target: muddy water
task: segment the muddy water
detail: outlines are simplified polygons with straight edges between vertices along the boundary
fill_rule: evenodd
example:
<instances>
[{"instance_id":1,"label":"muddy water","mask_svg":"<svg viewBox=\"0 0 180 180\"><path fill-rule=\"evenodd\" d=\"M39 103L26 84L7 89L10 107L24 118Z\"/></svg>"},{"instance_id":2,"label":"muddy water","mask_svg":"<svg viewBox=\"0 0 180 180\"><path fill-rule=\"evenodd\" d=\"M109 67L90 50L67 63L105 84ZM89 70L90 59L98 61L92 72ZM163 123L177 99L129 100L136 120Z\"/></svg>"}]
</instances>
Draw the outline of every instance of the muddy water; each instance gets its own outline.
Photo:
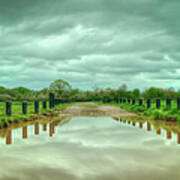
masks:
<instances>
[{"instance_id":1,"label":"muddy water","mask_svg":"<svg viewBox=\"0 0 180 180\"><path fill-rule=\"evenodd\" d=\"M79 118L73 118L67 123L61 125L57 122L42 124L38 123L20 128L6 131L6 137L0 139L0 179L5 180L13 180L17 179L24 180L77 180L81 179L86 180L159 180L178 180L180 177L180 145L177 144L177 135L162 129L158 130L148 123L140 123L123 121L115 120L110 118L77 117Z\"/></svg>"}]
</instances>

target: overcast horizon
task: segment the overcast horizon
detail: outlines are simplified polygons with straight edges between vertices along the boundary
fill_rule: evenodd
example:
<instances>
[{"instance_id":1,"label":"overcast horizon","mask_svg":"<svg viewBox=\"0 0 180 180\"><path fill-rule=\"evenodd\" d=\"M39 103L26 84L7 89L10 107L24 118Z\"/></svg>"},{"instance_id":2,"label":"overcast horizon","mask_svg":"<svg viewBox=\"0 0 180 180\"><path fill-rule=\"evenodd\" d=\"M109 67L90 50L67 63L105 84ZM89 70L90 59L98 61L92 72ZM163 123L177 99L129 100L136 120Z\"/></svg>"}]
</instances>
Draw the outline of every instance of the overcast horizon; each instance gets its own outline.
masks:
<instances>
[{"instance_id":1,"label":"overcast horizon","mask_svg":"<svg viewBox=\"0 0 180 180\"><path fill-rule=\"evenodd\" d=\"M123 84L127 84L129 89L136 88L142 89L153 86L165 88L173 87L177 90L180 89L180 85L179 81L180 77L180 26L179 17L180 1L176 0L115 0L54 0L0 0L0 86L4 86L10 88L21 86L27 87L33 89L41 89L49 86L51 82L57 79L63 79L69 82L73 88L86 89L91 89L95 86L102 88L110 87L117 88Z\"/></svg>"}]
</instances>

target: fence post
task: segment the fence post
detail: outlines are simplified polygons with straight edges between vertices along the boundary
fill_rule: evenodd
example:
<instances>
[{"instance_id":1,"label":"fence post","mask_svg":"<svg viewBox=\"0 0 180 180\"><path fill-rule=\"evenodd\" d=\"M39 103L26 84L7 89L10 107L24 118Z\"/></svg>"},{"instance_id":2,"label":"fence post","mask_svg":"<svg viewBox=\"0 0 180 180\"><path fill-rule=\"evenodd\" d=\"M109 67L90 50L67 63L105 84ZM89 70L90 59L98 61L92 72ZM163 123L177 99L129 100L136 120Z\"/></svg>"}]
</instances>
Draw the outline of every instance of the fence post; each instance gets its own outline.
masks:
<instances>
[{"instance_id":1,"label":"fence post","mask_svg":"<svg viewBox=\"0 0 180 180\"><path fill-rule=\"evenodd\" d=\"M171 99L168 98L166 101L166 106L167 108L171 108Z\"/></svg>"},{"instance_id":2,"label":"fence post","mask_svg":"<svg viewBox=\"0 0 180 180\"><path fill-rule=\"evenodd\" d=\"M128 101L129 105L131 102L131 100L129 98Z\"/></svg>"},{"instance_id":3,"label":"fence post","mask_svg":"<svg viewBox=\"0 0 180 180\"><path fill-rule=\"evenodd\" d=\"M24 101L22 104L22 110L23 114L27 114L27 102Z\"/></svg>"},{"instance_id":4,"label":"fence post","mask_svg":"<svg viewBox=\"0 0 180 180\"><path fill-rule=\"evenodd\" d=\"M120 98L120 105L122 102L122 98Z\"/></svg>"},{"instance_id":5,"label":"fence post","mask_svg":"<svg viewBox=\"0 0 180 180\"><path fill-rule=\"evenodd\" d=\"M39 101L35 101L35 113L38 114L39 112Z\"/></svg>"},{"instance_id":6,"label":"fence post","mask_svg":"<svg viewBox=\"0 0 180 180\"><path fill-rule=\"evenodd\" d=\"M135 105L136 101L134 98L132 101L132 105Z\"/></svg>"},{"instance_id":7,"label":"fence post","mask_svg":"<svg viewBox=\"0 0 180 180\"><path fill-rule=\"evenodd\" d=\"M180 98L178 98L177 101L177 107L179 111L180 109Z\"/></svg>"},{"instance_id":8,"label":"fence post","mask_svg":"<svg viewBox=\"0 0 180 180\"><path fill-rule=\"evenodd\" d=\"M11 116L11 112L12 114L11 109L11 103L12 102L8 101L6 103L6 115Z\"/></svg>"},{"instance_id":9,"label":"fence post","mask_svg":"<svg viewBox=\"0 0 180 180\"><path fill-rule=\"evenodd\" d=\"M156 108L159 109L160 109L161 105L161 100L160 99L156 99Z\"/></svg>"},{"instance_id":10,"label":"fence post","mask_svg":"<svg viewBox=\"0 0 180 180\"><path fill-rule=\"evenodd\" d=\"M49 108L54 108L55 104L55 95L53 93L49 93Z\"/></svg>"},{"instance_id":11,"label":"fence post","mask_svg":"<svg viewBox=\"0 0 180 180\"><path fill-rule=\"evenodd\" d=\"M43 101L43 109L46 109L47 107L47 102L45 101Z\"/></svg>"},{"instance_id":12,"label":"fence post","mask_svg":"<svg viewBox=\"0 0 180 180\"><path fill-rule=\"evenodd\" d=\"M142 106L143 104L143 99L139 99L139 106Z\"/></svg>"},{"instance_id":13,"label":"fence post","mask_svg":"<svg viewBox=\"0 0 180 180\"><path fill-rule=\"evenodd\" d=\"M151 108L151 99L148 99L147 102L147 108Z\"/></svg>"}]
</instances>

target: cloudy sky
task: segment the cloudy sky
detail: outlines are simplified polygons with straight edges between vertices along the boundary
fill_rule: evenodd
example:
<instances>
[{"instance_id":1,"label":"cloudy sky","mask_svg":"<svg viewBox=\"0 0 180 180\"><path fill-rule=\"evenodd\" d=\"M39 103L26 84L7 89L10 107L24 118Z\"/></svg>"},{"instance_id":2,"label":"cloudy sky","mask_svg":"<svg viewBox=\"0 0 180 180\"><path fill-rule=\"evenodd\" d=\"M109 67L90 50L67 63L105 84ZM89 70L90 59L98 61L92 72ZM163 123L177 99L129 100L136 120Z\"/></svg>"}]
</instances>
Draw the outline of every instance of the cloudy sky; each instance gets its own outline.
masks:
<instances>
[{"instance_id":1,"label":"cloudy sky","mask_svg":"<svg viewBox=\"0 0 180 180\"><path fill-rule=\"evenodd\" d=\"M179 80L180 76L180 15L179 11L180 7L180 0L68 0L0 0L0 85L8 87L24 86L35 89L47 87L53 80L61 78L70 82L74 88L89 89L95 86L117 88L124 83L128 84L129 89L137 87L143 89L150 86L173 87L179 90L180 86Z\"/></svg>"}]
</instances>

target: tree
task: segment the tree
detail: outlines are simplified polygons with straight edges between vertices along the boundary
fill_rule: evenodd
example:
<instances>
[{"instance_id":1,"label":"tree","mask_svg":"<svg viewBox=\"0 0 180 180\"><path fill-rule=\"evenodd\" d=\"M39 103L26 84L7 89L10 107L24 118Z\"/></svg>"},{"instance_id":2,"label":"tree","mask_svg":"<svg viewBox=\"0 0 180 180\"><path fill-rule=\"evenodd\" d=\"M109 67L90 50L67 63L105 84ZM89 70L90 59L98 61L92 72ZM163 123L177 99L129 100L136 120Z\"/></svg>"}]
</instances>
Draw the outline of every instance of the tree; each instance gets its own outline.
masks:
<instances>
[{"instance_id":1,"label":"tree","mask_svg":"<svg viewBox=\"0 0 180 180\"><path fill-rule=\"evenodd\" d=\"M139 99L140 97L140 90L138 89L134 89L132 92L133 99L134 98Z\"/></svg>"},{"instance_id":2,"label":"tree","mask_svg":"<svg viewBox=\"0 0 180 180\"><path fill-rule=\"evenodd\" d=\"M71 85L67 82L61 79L57 79L59 80L56 80L50 84L49 89L49 90L59 94L59 95L63 93L64 92L69 91L69 93L72 89Z\"/></svg>"}]
</instances>

